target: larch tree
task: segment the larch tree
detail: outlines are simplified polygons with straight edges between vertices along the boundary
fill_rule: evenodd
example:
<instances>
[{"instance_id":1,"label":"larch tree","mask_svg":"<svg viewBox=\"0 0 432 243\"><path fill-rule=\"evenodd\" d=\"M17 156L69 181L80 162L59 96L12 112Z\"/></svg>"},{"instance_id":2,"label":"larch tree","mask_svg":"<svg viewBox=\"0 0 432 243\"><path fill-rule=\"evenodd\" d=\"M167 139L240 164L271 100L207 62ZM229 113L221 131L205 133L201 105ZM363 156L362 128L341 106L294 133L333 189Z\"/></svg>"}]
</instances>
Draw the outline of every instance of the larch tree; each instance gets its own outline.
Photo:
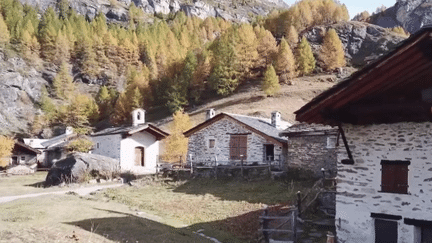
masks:
<instances>
[{"instance_id":1,"label":"larch tree","mask_svg":"<svg viewBox=\"0 0 432 243\"><path fill-rule=\"evenodd\" d=\"M296 59L297 61L298 70L301 75L307 75L313 71L315 69L316 61L310 46L309 43L305 37L304 36L298 46L297 51Z\"/></svg>"},{"instance_id":2,"label":"larch tree","mask_svg":"<svg viewBox=\"0 0 432 243\"><path fill-rule=\"evenodd\" d=\"M293 25L289 25L289 26L285 34L285 37L290 47L294 50L298 43L298 38L299 38L297 30L295 29Z\"/></svg>"},{"instance_id":3,"label":"larch tree","mask_svg":"<svg viewBox=\"0 0 432 243\"><path fill-rule=\"evenodd\" d=\"M53 84L55 92L58 98L62 99L67 100L71 99L75 90L75 86L73 82L73 80L70 74L69 73L69 68L67 63L63 62L60 67L60 69L53 81Z\"/></svg>"},{"instance_id":4,"label":"larch tree","mask_svg":"<svg viewBox=\"0 0 432 243\"><path fill-rule=\"evenodd\" d=\"M12 153L13 148L15 143L13 139L5 136L0 135L0 167L5 167L9 165L9 158L8 158Z\"/></svg>"},{"instance_id":5,"label":"larch tree","mask_svg":"<svg viewBox=\"0 0 432 243\"><path fill-rule=\"evenodd\" d=\"M181 109L173 114L173 121L170 126L170 134L165 140L165 149L164 156L166 160L171 161L177 161L181 156L184 160L187 153L188 143L188 139L182 134L186 131L189 130L192 126L190 119L187 113L186 113Z\"/></svg>"},{"instance_id":6,"label":"larch tree","mask_svg":"<svg viewBox=\"0 0 432 243\"><path fill-rule=\"evenodd\" d=\"M2 14L0 14L0 46L3 46L9 42L10 37L8 28L3 18Z\"/></svg>"},{"instance_id":7,"label":"larch tree","mask_svg":"<svg viewBox=\"0 0 432 243\"><path fill-rule=\"evenodd\" d=\"M277 44L275 39L271 33L270 31L266 30L262 27L256 26L255 29L255 33L257 37L257 41L258 43L257 47L258 55L258 61L257 66L262 67L269 65L272 61L276 52L277 52Z\"/></svg>"},{"instance_id":8,"label":"larch tree","mask_svg":"<svg viewBox=\"0 0 432 243\"><path fill-rule=\"evenodd\" d=\"M264 74L264 77L262 81L262 90L267 94L265 95L271 96L278 92L279 92L280 88L279 79L277 75L273 66L274 65L269 65L271 66L268 66Z\"/></svg>"},{"instance_id":9,"label":"larch tree","mask_svg":"<svg viewBox=\"0 0 432 243\"><path fill-rule=\"evenodd\" d=\"M335 30L333 29L329 29L325 35L320 55L321 58L324 63L324 68L327 70L332 70L336 68L345 66L346 62L345 58L345 54L341 41L338 36Z\"/></svg>"},{"instance_id":10,"label":"larch tree","mask_svg":"<svg viewBox=\"0 0 432 243\"><path fill-rule=\"evenodd\" d=\"M296 69L295 58L288 43L287 42L283 37L280 43L278 53L276 58L275 67L276 73L284 78L282 79L290 79L294 77L295 77L296 73L295 72Z\"/></svg>"}]
</instances>

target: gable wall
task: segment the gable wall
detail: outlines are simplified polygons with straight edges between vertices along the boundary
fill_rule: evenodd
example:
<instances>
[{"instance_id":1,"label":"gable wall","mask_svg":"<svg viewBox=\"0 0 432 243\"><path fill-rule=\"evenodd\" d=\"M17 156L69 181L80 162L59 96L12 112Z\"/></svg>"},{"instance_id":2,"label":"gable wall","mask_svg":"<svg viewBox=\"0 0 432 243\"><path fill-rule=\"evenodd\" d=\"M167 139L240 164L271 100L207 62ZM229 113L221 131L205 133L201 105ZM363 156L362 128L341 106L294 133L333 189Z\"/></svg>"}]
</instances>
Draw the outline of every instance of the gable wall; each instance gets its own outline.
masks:
<instances>
[{"instance_id":1,"label":"gable wall","mask_svg":"<svg viewBox=\"0 0 432 243\"><path fill-rule=\"evenodd\" d=\"M335 147L327 148L327 139L330 138L335 140L337 135L310 135L308 136L300 136L290 137L288 140L288 150L287 163L288 167L294 167L307 169L312 171L316 177L322 177L321 167L326 170L326 177L332 177L336 176L336 162L337 158L336 151Z\"/></svg>"},{"instance_id":2,"label":"gable wall","mask_svg":"<svg viewBox=\"0 0 432 243\"><path fill-rule=\"evenodd\" d=\"M147 132L144 131L133 134L133 135L123 139L121 142L121 150L120 154L121 168L122 171L130 171L138 173L152 173L156 172L156 168L157 158L159 154L159 143L154 136ZM145 147L145 166L135 166L135 147Z\"/></svg>"},{"instance_id":3,"label":"gable wall","mask_svg":"<svg viewBox=\"0 0 432 243\"><path fill-rule=\"evenodd\" d=\"M92 151L92 153L101 155L120 160L120 148L121 134L114 134L112 135L95 136L91 137L91 139L94 143L94 147ZM99 143L99 148L97 148L97 143Z\"/></svg>"},{"instance_id":4,"label":"gable wall","mask_svg":"<svg viewBox=\"0 0 432 243\"><path fill-rule=\"evenodd\" d=\"M230 135L226 133L252 133L247 136L247 158L246 162L263 162L264 158L264 144L273 144L273 142L269 141L265 138L249 130L245 127L235 122L228 118L224 118L196 132L189 137L188 144L188 162L191 154L193 162L211 161L215 161L216 157L219 163L227 163L231 160L229 158L230 152L229 145ZM277 160L279 156L283 159L282 147L276 144L275 145L275 157ZM214 148L208 148L208 142L212 137L216 140Z\"/></svg>"},{"instance_id":5,"label":"gable wall","mask_svg":"<svg viewBox=\"0 0 432 243\"><path fill-rule=\"evenodd\" d=\"M338 178L336 202L336 225L338 242L374 242L374 220L370 217L371 213L380 213L403 216L401 217L426 220L432 221L432 123L426 122L424 123L404 123L358 126L344 124L343 128L355 161L355 165L342 165L340 161L348 158L344 145L339 146L338 161ZM379 192L381 188L381 160L410 160L408 176L408 194L385 193ZM415 242L415 227L404 224L403 219L398 221L398 242Z\"/></svg>"}]
</instances>

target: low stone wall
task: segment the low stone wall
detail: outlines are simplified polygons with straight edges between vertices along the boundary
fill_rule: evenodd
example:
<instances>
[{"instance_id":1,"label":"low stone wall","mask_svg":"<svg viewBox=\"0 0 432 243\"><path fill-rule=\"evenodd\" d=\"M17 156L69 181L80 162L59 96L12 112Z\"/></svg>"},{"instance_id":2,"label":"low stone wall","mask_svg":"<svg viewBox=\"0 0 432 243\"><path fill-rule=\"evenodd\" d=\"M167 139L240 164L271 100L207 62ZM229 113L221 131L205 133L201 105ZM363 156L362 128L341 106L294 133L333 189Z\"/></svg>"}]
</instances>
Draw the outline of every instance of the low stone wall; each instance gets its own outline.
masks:
<instances>
[{"instance_id":1,"label":"low stone wall","mask_svg":"<svg viewBox=\"0 0 432 243\"><path fill-rule=\"evenodd\" d=\"M259 179L270 178L270 173L268 167L260 167L262 168L243 166L243 175L240 167L216 167L216 169L212 168L194 168L194 176L196 177L213 178L217 177L218 178L236 178L255 179Z\"/></svg>"},{"instance_id":2,"label":"low stone wall","mask_svg":"<svg viewBox=\"0 0 432 243\"><path fill-rule=\"evenodd\" d=\"M328 147L328 139L335 141L336 137L335 135L316 135L312 136L302 136L290 137L288 141L288 150L287 163L288 167L297 167L312 171L315 177L319 178L323 176L321 168L324 168L326 172L326 177L335 177L337 173L337 169L336 165L337 159L337 155L335 147L331 144L333 146Z\"/></svg>"}]
</instances>

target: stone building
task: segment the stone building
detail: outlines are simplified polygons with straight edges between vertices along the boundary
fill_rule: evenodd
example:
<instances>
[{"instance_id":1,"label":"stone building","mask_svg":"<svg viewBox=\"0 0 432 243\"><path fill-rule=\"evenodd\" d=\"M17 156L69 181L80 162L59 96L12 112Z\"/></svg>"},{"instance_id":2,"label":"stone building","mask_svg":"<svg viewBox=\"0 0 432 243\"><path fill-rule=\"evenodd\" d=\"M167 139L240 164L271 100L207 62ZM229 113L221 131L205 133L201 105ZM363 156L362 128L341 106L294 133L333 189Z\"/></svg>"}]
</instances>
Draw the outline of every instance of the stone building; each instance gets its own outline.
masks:
<instances>
[{"instance_id":1,"label":"stone building","mask_svg":"<svg viewBox=\"0 0 432 243\"><path fill-rule=\"evenodd\" d=\"M31 138L23 139L25 144L29 146L34 149L38 150L42 153L38 158L40 167L50 168L55 162L66 157L67 153L65 146L72 140L78 136L74 132L72 127L66 127L64 134L47 139L43 139Z\"/></svg>"},{"instance_id":2,"label":"stone building","mask_svg":"<svg viewBox=\"0 0 432 243\"><path fill-rule=\"evenodd\" d=\"M9 164L10 166L21 165L34 165L38 163L40 158L41 153L40 151L29 146L23 143L16 141L11 154Z\"/></svg>"},{"instance_id":3,"label":"stone building","mask_svg":"<svg viewBox=\"0 0 432 243\"><path fill-rule=\"evenodd\" d=\"M288 127L290 124L282 120L280 112L273 112L271 119L260 118L235 114L223 113L216 115L214 109L208 109L206 116L206 121L185 132L185 136L189 138L188 143L188 162L192 161L197 163L202 162L215 161L219 164L235 164L242 160L246 164L258 163L257 164L268 163L265 161L277 161L282 167L285 160L285 156L287 148L287 140L279 136L279 132Z\"/></svg>"},{"instance_id":4,"label":"stone building","mask_svg":"<svg viewBox=\"0 0 432 243\"><path fill-rule=\"evenodd\" d=\"M432 242L432 88L432 28L426 28L412 36L387 55L376 62L355 73L315 98L296 112L296 119L301 122L338 126L343 144L338 149L337 168L336 222L337 242L414 242L418 243Z\"/></svg>"},{"instance_id":5,"label":"stone building","mask_svg":"<svg viewBox=\"0 0 432 243\"><path fill-rule=\"evenodd\" d=\"M336 146L336 142L338 130L333 127L314 124L298 123L288 128L279 134L281 135L279 136L288 137L287 166L288 168L295 167L312 171L316 177L322 177L324 172L326 177L335 177L337 172L336 163L337 159Z\"/></svg>"},{"instance_id":6,"label":"stone building","mask_svg":"<svg viewBox=\"0 0 432 243\"><path fill-rule=\"evenodd\" d=\"M95 144L92 153L107 156L119 160L121 171L128 171L139 174L144 173L156 173L156 165L159 154L159 141L170 135L153 125L145 122L145 111L142 109L137 109L132 112L132 126L113 127L102 130L92 134L91 139Z\"/></svg>"}]
</instances>

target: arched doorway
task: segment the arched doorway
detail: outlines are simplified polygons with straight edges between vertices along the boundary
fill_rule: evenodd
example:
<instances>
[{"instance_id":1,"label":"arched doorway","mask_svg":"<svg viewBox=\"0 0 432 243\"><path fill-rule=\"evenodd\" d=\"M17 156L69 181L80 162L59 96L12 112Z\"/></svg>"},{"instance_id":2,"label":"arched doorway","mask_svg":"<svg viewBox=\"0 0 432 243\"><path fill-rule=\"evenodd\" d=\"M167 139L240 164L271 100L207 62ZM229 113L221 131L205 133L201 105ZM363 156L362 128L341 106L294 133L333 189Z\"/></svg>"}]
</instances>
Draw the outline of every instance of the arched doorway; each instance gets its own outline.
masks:
<instances>
[{"instance_id":1,"label":"arched doorway","mask_svg":"<svg viewBox=\"0 0 432 243\"><path fill-rule=\"evenodd\" d=\"M135 147L135 165L138 166L145 166L145 148L143 147Z\"/></svg>"}]
</instances>

